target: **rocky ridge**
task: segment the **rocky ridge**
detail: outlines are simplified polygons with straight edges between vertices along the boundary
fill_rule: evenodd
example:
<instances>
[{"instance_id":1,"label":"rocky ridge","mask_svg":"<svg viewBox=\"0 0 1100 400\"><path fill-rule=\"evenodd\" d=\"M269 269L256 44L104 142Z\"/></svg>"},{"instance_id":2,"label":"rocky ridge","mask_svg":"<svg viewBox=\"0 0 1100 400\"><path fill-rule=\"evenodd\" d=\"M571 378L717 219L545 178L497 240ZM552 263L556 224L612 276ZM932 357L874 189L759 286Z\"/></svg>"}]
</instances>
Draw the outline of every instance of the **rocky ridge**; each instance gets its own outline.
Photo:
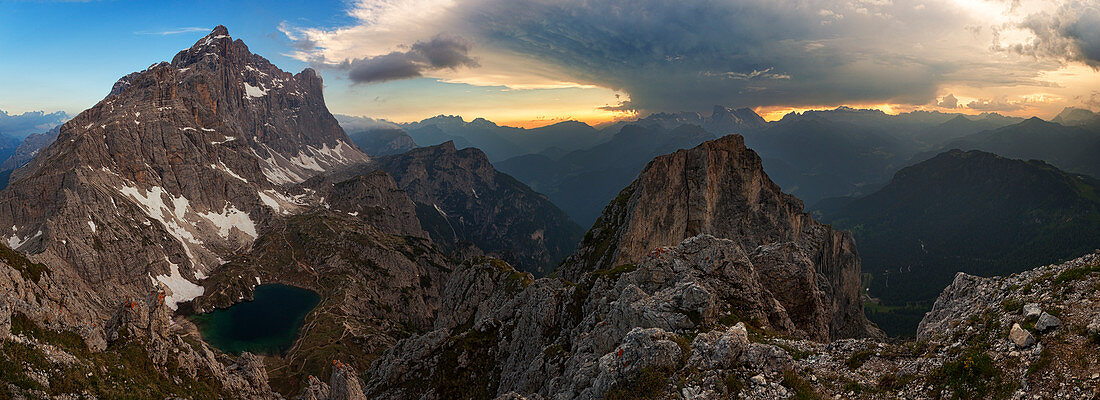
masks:
<instances>
[{"instance_id":1,"label":"rocky ridge","mask_svg":"<svg viewBox=\"0 0 1100 400\"><path fill-rule=\"evenodd\" d=\"M543 195L495 169L483 152L473 148L457 150L452 141L440 145L419 148L397 155L373 158L370 162L335 173L336 179L359 175L378 169L387 172L415 203L419 220L437 246L449 252L469 253L471 244L476 247L471 254L482 253L508 261L519 269L540 276L551 273L560 261L571 253L581 238L583 230Z\"/></svg>"},{"instance_id":2,"label":"rocky ridge","mask_svg":"<svg viewBox=\"0 0 1100 400\"><path fill-rule=\"evenodd\" d=\"M447 292L478 294L463 301L447 297L440 314L456 317L437 320L435 330L400 342L371 367L365 388L369 398L446 398L460 392L468 398L527 399L677 398L693 399L862 398L874 399L1095 398L1100 384L1100 365L1094 356L1100 349L1100 313L1096 307L1100 285L1100 253L1006 277L980 278L961 273L921 324L920 341L894 342L865 338L823 342L801 339L758 327L756 318L733 313L714 319L692 317L691 306L731 294L752 292L739 287L724 287L727 282L746 283L744 277L728 273L744 269L744 257L730 241L702 235L665 249L636 267L600 271L579 284L544 278L531 283L515 281L508 269L485 264L467 265L456 271ZM1014 343L1015 331L1023 330L1030 340Z\"/></svg>"}]
</instances>

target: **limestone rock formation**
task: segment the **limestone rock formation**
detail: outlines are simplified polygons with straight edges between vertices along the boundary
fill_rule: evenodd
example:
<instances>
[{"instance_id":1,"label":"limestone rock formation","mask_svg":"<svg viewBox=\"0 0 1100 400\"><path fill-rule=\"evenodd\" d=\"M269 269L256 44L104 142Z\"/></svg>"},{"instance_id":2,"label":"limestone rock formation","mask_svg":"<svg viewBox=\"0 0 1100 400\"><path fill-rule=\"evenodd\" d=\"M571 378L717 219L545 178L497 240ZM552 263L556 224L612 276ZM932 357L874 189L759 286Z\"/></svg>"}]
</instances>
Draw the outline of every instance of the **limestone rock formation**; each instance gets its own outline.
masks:
<instances>
[{"instance_id":1,"label":"limestone rock formation","mask_svg":"<svg viewBox=\"0 0 1100 400\"><path fill-rule=\"evenodd\" d=\"M760 158L745 146L740 135L731 135L654 159L631 185L608 206L573 256L562 265L561 276L574 282L587 272L641 262L654 250L664 246L672 246L689 237L705 234L732 240L746 252L764 279L759 280L774 294L804 335L820 340L877 335L878 331L864 318L860 296L860 264L851 235L816 222L803 211L802 201L782 192L764 173Z\"/></svg>"}]
</instances>

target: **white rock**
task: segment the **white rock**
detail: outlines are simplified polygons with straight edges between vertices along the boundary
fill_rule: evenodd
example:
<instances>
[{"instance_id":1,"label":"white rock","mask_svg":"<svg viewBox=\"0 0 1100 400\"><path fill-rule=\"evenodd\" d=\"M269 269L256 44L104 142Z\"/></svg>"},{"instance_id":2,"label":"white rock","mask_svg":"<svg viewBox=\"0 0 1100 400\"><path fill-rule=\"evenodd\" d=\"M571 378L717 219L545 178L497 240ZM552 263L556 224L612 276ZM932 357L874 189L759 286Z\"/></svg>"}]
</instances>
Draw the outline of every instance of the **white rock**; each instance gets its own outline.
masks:
<instances>
[{"instance_id":1,"label":"white rock","mask_svg":"<svg viewBox=\"0 0 1100 400\"><path fill-rule=\"evenodd\" d=\"M1035 338L1031 333L1025 330L1018 324L1014 324L1009 334L1009 340L1013 342L1018 348L1023 348L1031 346L1035 343Z\"/></svg>"}]
</instances>

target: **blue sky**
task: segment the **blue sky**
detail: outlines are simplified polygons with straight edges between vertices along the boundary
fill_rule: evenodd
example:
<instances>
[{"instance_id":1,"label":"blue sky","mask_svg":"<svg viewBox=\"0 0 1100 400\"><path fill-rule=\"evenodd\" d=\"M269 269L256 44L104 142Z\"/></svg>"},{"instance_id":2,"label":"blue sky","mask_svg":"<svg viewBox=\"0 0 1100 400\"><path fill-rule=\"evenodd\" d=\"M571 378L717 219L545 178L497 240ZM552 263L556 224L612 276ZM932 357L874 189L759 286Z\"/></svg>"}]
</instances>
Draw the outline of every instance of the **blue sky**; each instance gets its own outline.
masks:
<instances>
[{"instance_id":1,"label":"blue sky","mask_svg":"<svg viewBox=\"0 0 1100 400\"><path fill-rule=\"evenodd\" d=\"M126 74L144 69L155 62L168 61L179 51L189 47L216 25L223 24L229 27L233 36L244 40L253 52L263 55L283 69L297 71L307 66L304 62L282 56L289 49L287 40L276 28L282 22L326 26L338 26L349 23L342 1L291 1L278 3L262 1L110 1L68 2L8 1L0 0L0 82L0 109L11 112L63 110L74 114L92 105L108 93L112 84Z\"/></svg>"}]
</instances>

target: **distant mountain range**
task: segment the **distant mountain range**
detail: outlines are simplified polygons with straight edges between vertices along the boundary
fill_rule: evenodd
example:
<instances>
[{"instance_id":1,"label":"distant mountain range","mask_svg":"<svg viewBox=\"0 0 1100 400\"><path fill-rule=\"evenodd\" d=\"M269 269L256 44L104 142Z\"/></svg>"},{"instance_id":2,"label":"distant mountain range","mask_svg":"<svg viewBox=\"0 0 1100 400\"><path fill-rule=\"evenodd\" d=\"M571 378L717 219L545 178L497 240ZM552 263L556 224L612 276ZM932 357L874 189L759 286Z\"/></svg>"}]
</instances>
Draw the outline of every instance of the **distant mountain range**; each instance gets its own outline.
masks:
<instances>
[{"instance_id":1,"label":"distant mountain range","mask_svg":"<svg viewBox=\"0 0 1100 400\"><path fill-rule=\"evenodd\" d=\"M71 116L64 112L60 111L49 113L38 111L27 112L20 114L10 114L0 109L0 134L14 137L21 140L29 135L45 132L69 120Z\"/></svg>"},{"instance_id":2,"label":"distant mountain range","mask_svg":"<svg viewBox=\"0 0 1100 400\"><path fill-rule=\"evenodd\" d=\"M865 272L870 275L870 293L890 305L903 305L910 302L925 302L926 308L959 271L984 276L1011 274L1034 265L1056 262L1100 247L1100 180L1062 171L1045 162L1016 160L985 152L952 150L901 170L881 190L857 199L837 202L817 211L822 220L842 229L851 230L859 246ZM916 328L917 315L907 328L910 333Z\"/></svg>"},{"instance_id":3,"label":"distant mountain range","mask_svg":"<svg viewBox=\"0 0 1100 400\"><path fill-rule=\"evenodd\" d=\"M655 123L648 126L626 125L608 141L587 149L574 151L561 155L531 154L504 160L496 163L500 170L513 176L540 192L545 194L582 226L589 226L599 215L604 204L614 198L620 188L630 183L653 157L680 149L693 147L716 136L696 125L680 125L669 130Z\"/></svg>"}]
</instances>

